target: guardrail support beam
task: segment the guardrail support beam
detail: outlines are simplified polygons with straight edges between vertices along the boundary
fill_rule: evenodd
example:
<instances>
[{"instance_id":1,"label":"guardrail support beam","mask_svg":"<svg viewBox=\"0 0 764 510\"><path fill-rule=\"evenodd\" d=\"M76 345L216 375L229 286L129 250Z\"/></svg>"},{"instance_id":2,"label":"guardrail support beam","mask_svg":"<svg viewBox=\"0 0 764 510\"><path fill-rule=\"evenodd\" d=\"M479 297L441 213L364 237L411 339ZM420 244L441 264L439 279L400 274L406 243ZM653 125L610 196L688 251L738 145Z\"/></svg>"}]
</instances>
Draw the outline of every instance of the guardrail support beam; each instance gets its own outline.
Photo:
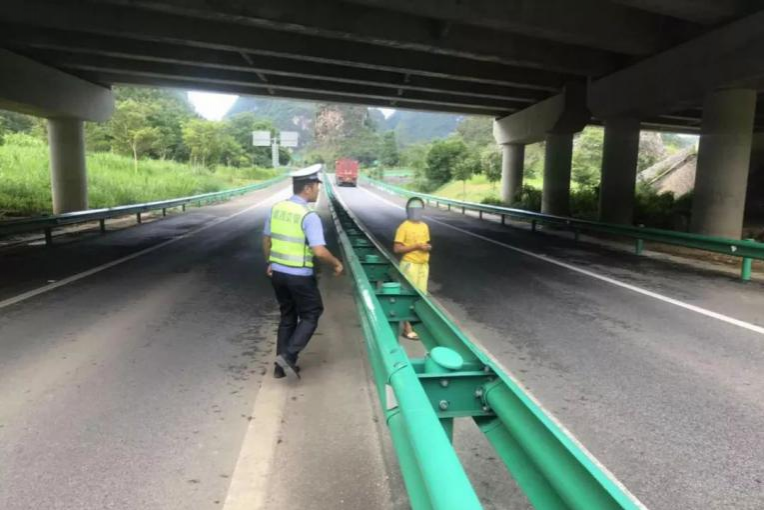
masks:
<instances>
[{"instance_id":1,"label":"guardrail support beam","mask_svg":"<svg viewBox=\"0 0 764 510\"><path fill-rule=\"evenodd\" d=\"M691 223L691 232L707 235L740 239L743 222L746 191L752 143L756 96L756 90L719 90L710 93L705 97L698 157Z\"/></svg>"},{"instance_id":2,"label":"guardrail support beam","mask_svg":"<svg viewBox=\"0 0 764 510\"><path fill-rule=\"evenodd\" d=\"M82 120L70 118L50 118L48 122L48 133L50 152L50 163L53 209L54 214L84 210L88 208L87 191L87 178L85 158L84 125Z\"/></svg>"},{"instance_id":3,"label":"guardrail support beam","mask_svg":"<svg viewBox=\"0 0 764 510\"><path fill-rule=\"evenodd\" d=\"M605 127L600 191L599 212L599 220L603 222L632 225L635 199L636 171L639 147L640 123L639 118L608 118L604 122Z\"/></svg>"}]
</instances>

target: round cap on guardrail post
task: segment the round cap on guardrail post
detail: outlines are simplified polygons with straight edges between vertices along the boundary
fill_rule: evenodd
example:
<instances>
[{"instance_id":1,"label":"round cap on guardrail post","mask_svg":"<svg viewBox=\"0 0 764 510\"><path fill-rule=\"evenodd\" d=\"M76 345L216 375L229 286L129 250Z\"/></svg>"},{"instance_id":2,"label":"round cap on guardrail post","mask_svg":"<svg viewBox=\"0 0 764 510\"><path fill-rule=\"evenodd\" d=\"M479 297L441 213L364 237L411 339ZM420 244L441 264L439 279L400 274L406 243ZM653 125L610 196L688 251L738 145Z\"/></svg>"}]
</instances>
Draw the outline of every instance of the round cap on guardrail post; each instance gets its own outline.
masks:
<instances>
[{"instance_id":1,"label":"round cap on guardrail post","mask_svg":"<svg viewBox=\"0 0 764 510\"><path fill-rule=\"evenodd\" d=\"M464 361L463 357L456 351L447 347L439 346L432 349L428 354L425 360L425 373L430 374L444 374L460 370L463 367Z\"/></svg>"},{"instance_id":2,"label":"round cap on guardrail post","mask_svg":"<svg viewBox=\"0 0 764 510\"><path fill-rule=\"evenodd\" d=\"M402 285L398 282L386 282L382 284L381 293L385 295L400 295L402 290Z\"/></svg>"}]
</instances>

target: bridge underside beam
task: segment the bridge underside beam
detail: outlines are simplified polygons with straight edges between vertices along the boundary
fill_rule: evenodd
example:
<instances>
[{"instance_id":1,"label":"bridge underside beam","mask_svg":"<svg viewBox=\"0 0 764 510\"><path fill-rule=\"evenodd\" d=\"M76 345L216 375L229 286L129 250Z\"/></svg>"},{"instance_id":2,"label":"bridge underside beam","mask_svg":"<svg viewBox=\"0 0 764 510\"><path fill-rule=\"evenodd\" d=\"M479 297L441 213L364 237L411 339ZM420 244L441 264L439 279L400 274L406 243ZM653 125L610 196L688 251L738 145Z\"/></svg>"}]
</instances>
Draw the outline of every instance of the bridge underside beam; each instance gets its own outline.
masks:
<instances>
[{"instance_id":1,"label":"bridge underside beam","mask_svg":"<svg viewBox=\"0 0 764 510\"><path fill-rule=\"evenodd\" d=\"M83 73L86 78L115 84L186 89L250 96L258 96L274 98L284 98L309 101L319 101L411 110L450 113L457 113L475 115L487 115L486 110L444 105L428 105L402 99L391 99L373 98L366 96L355 96L347 94L324 93L315 91L307 92L278 89L264 85L237 85L218 83L196 83L182 78L174 77L145 76L107 72Z\"/></svg>"},{"instance_id":2,"label":"bridge underside beam","mask_svg":"<svg viewBox=\"0 0 764 510\"><path fill-rule=\"evenodd\" d=\"M529 105L529 100L512 100L507 98L474 96L464 93L455 93L404 88L404 85L396 86L380 86L369 83L351 83L317 78L269 75L256 72L204 67L194 64L178 64L111 57L79 55L58 55L57 62L62 68L76 72L86 71L95 73L108 72L149 77L180 79L188 82L187 86L192 87L196 84L213 83L228 85L260 86L276 90L301 92L320 91L332 94L346 94L353 97L366 97L373 99L401 100L418 103L424 107L436 105L451 106L459 106L474 110L483 110L486 115L498 111L512 112Z\"/></svg>"},{"instance_id":3,"label":"bridge underside beam","mask_svg":"<svg viewBox=\"0 0 764 510\"><path fill-rule=\"evenodd\" d=\"M764 61L761 57L764 52L764 10L739 20L594 82L589 87L589 106L593 114L598 118L627 117L645 118L702 105L705 95L718 88L739 88L764 89ZM681 75L677 76L677 70L681 70ZM676 75L677 79L668 79Z\"/></svg>"},{"instance_id":4,"label":"bridge underside beam","mask_svg":"<svg viewBox=\"0 0 764 510\"><path fill-rule=\"evenodd\" d=\"M557 85L530 85L526 83L519 86L502 83L491 83L430 76L383 70L378 70L315 62L242 52L236 52L166 43L153 43L87 34L69 34L59 31L44 32L32 29L19 31L0 25L8 46L18 48L30 57L62 67L81 65L96 65L104 58L169 64L192 65L199 67L255 73L270 76L289 78L308 78L427 92L460 94L467 96L522 101L530 103L546 98L550 93L558 90Z\"/></svg>"},{"instance_id":5,"label":"bridge underside beam","mask_svg":"<svg viewBox=\"0 0 764 510\"><path fill-rule=\"evenodd\" d=\"M88 82L79 78L4 49L0 49L0 108L44 117L69 118L76 118L95 121L102 121L108 119L114 109L114 100L111 90Z\"/></svg>"},{"instance_id":6,"label":"bridge underside beam","mask_svg":"<svg viewBox=\"0 0 764 510\"><path fill-rule=\"evenodd\" d=\"M304 32L293 33L283 30L275 30L270 23L254 23L249 19L239 19L235 22L220 20L211 14L206 18L182 16L164 12L143 10L101 3L84 5L61 5L31 0L23 2L0 2L0 18L10 25L25 28L57 29L72 34L94 34L155 43L172 43L180 45L295 59L310 62L406 73L408 74L512 85L527 83L548 87L558 87L576 75L581 76L583 71L559 70L560 66L501 58L494 55L474 55L469 52L434 51L438 48L418 45L391 45L381 41L373 42L339 38L321 37ZM514 47L505 40L496 41L496 48ZM568 54L559 59L571 63L577 56ZM372 27L377 26L377 20L369 20L365 26ZM548 53L539 51L538 58L543 59ZM523 47L513 49L522 53Z\"/></svg>"}]
</instances>

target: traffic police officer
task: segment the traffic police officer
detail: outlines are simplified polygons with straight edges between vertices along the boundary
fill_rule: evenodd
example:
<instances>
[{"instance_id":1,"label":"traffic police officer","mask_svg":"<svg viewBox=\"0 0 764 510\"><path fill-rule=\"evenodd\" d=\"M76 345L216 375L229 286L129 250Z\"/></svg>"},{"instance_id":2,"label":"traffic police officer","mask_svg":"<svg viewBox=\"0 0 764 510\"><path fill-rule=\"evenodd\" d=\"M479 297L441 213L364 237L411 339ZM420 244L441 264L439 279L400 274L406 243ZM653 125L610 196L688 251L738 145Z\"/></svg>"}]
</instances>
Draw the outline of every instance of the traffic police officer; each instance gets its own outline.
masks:
<instances>
[{"instance_id":1,"label":"traffic police officer","mask_svg":"<svg viewBox=\"0 0 764 510\"><path fill-rule=\"evenodd\" d=\"M263 234L263 251L268 264L267 273L271 280L280 309L280 320L277 336L277 352L274 377L281 378L288 374L299 377L298 355L305 348L316 329L323 310L323 305L313 267L314 257L333 267L335 276L343 273L343 265L326 247L323 228L320 217L309 204L317 201L321 181L319 175L322 166L318 164L293 173L293 196L274 205L265 224Z\"/></svg>"}]
</instances>

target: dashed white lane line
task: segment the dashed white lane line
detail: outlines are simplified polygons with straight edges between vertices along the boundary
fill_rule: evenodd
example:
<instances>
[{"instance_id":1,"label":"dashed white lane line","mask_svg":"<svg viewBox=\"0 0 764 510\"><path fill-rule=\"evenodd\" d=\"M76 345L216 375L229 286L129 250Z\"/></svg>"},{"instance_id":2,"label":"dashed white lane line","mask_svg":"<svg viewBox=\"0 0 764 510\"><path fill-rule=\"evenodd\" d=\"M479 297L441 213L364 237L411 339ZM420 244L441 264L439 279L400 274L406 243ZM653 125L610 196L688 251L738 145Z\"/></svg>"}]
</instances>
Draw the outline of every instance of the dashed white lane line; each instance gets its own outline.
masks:
<instances>
[{"instance_id":1,"label":"dashed white lane line","mask_svg":"<svg viewBox=\"0 0 764 510\"><path fill-rule=\"evenodd\" d=\"M77 281L137 258L194 235L198 233L214 227L259 207L271 201L274 201L283 196L285 192L281 191L275 195L261 201L231 215L214 220L206 225L158 244L104 264L62 279L44 286L36 288L13 297L0 301L0 309L13 305L50 291Z\"/></svg>"},{"instance_id":2,"label":"dashed white lane line","mask_svg":"<svg viewBox=\"0 0 764 510\"><path fill-rule=\"evenodd\" d=\"M430 221L473 237L546 262L598 280L693 312L759 334L764 336L764 327L744 321L688 303L633 285L558 260L546 255L539 254L501 242L491 238L454 226L431 217L425 217ZM406 210L405 208L364 188L358 188L380 201L384 202L393 207Z\"/></svg>"}]
</instances>

